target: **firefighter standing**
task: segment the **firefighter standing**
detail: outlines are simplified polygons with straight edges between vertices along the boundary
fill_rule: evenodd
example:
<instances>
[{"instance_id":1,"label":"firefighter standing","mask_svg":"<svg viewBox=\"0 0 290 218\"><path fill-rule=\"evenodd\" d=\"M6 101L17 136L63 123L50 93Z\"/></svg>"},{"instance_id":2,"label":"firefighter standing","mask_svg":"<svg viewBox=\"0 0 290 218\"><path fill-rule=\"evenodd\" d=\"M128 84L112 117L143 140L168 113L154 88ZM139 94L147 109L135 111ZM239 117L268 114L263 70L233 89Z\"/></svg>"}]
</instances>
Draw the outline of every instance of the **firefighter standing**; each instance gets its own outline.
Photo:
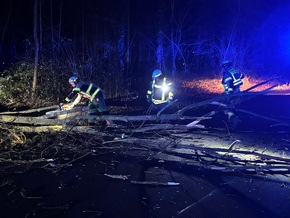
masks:
<instances>
[{"instance_id":1,"label":"firefighter standing","mask_svg":"<svg viewBox=\"0 0 290 218\"><path fill-rule=\"evenodd\" d=\"M152 73L152 78L151 85L150 89L147 92L147 99L148 103L151 103L156 106L159 105L163 105L172 101L174 96L172 90L172 83L168 82L168 79L162 74L161 70L157 69L155 69Z\"/></svg>"},{"instance_id":2,"label":"firefighter standing","mask_svg":"<svg viewBox=\"0 0 290 218\"><path fill-rule=\"evenodd\" d=\"M240 91L240 87L243 83L242 79L244 78L244 75L233 68L233 66L232 62L228 60L224 60L221 65L223 69L223 73L222 84L225 90L224 94L228 95L228 94L241 92ZM222 111L227 117L228 122L231 129L233 130L237 128L239 124L240 121L234 109L226 109ZM230 104L235 104L235 100L234 99L230 99Z\"/></svg>"},{"instance_id":3,"label":"firefighter standing","mask_svg":"<svg viewBox=\"0 0 290 218\"><path fill-rule=\"evenodd\" d=\"M100 87L99 88L96 84L89 82L84 82L80 80L77 76L72 76L69 78L69 82L72 87L73 88L71 92L65 99L66 104L63 104L63 109L65 110L73 108L76 105L84 98L89 100L89 104L88 115L108 115L111 113L110 112L106 105L103 92ZM89 119L88 121L88 125L95 125L96 123L94 119ZM108 124L109 124L107 120L106 122Z\"/></svg>"},{"instance_id":4,"label":"firefighter standing","mask_svg":"<svg viewBox=\"0 0 290 218\"><path fill-rule=\"evenodd\" d=\"M222 84L224 88L225 92L225 94L229 94L238 92L240 91L240 87L243 83L242 80L244 77L244 75L233 68L233 66L232 62L228 60L224 60L221 65L223 69L223 73Z\"/></svg>"}]
</instances>

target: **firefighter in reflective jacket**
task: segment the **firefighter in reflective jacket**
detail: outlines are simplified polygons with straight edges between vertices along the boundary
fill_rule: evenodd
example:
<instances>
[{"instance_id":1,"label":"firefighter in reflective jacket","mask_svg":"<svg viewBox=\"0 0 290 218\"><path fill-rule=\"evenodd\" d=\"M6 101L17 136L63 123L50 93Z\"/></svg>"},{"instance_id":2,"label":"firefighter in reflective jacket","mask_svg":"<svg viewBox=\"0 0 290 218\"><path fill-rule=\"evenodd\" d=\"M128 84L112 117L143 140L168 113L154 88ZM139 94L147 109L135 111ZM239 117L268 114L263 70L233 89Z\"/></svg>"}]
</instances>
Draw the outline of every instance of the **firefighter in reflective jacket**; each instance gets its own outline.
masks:
<instances>
[{"instance_id":1,"label":"firefighter in reflective jacket","mask_svg":"<svg viewBox=\"0 0 290 218\"><path fill-rule=\"evenodd\" d=\"M171 102L172 101L174 96L172 90L172 84L168 82L166 77L162 74L161 70L157 69L155 69L152 74L151 88L147 91L147 99L148 103L153 103L154 105L158 105Z\"/></svg>"},{"instance_id":2,"label":"firefighter in reflective jacket","mask_svg":"<svg viewBox=\"0 0 290 218\"><path fill-rule=\"evenodd\" d=\"M85 98L89 100L89 104L88 115L108 115L111 113L110 112L106 105L103 92L100 87L99 87L93 83L89 82L84 82L80 80L77 76L73 76L69 78L69 82L72 87L73 88L71 92L65 99L66 104L63 104L62 107L65 111L72 108L79 103L82 99L83 98ZM90 125L94 125L96 120L90 119L89 118L88 123ZM109 124L108 122L107 120L107 124Z\"/></svg>"},{"instance_id":3,"label":"firefighter in reflective jacket","mask_svg":"<svg viewBox=\"0 0 290 218\"><path fill-rule=\"evenodd\" d=\"M233 68L233 66L232 62L228 60L224 60L221 65L223 69L223 73L222 84L224 88L225 92L225 94L229 94L233 93L238 92L240 91L240 87L243 83L242 80L244 77L244 75Z\"/></svg>"}]
</instances>

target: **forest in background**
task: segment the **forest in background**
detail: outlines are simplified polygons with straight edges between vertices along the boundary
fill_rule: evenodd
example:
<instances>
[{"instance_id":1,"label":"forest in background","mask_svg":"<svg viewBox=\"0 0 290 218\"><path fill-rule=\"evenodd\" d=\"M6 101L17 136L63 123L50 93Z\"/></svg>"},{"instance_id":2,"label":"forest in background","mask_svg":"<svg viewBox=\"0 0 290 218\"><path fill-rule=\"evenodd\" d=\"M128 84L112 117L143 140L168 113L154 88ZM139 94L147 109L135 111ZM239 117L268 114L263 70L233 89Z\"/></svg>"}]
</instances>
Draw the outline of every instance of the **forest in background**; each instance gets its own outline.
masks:
<instances>
[{"instance_id":1,"label":"forest in background","mask_svg":"<svg viewBox=\"0 0 290 218\"><path fill-rule=\"evenodd\" d=\"M145 1L129 0L110 0L106 1L94 0L81 1L73 0L33 0L27 1L12 0L4 2L1 8L0 32L1 36L0 53L1 68L0 87L0 95L1 105L10 107L19 106L37 106L60 102L69 91L68 78L74 74L85 80L90 80L101 86L105 91L107 97L111 98L127 95L134 91L145 93L151 78L151 71L158 67L168 76L177 81L195 79L202 77L220 77L220 62L225 58L233 60L237 69L248 72L257 76L274 76L278 74L287 78L288 61L283 57L288 55L287 50L288 29L286 16L289 8L287 1L273 2L267 5L261 0L225 0L221 1L209 0L160 0L156 1L150 0Z\"/></svg>"}]
</instances>

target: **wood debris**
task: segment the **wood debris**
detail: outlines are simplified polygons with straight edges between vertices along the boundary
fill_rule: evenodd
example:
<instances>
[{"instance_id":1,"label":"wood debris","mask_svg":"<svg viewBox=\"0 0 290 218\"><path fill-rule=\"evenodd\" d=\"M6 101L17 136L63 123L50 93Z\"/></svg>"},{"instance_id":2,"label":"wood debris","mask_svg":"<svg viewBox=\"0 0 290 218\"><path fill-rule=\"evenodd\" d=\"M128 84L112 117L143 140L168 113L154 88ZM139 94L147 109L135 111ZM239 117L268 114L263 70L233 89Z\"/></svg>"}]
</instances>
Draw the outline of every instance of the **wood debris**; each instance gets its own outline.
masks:
<instances>
[{"instance_id":1,"label":"wood debris","mask_svg":"<svg viewBox=\"0 0 290 218\"><path fill-rule=\"evenodd\" d=\"M269 149L254 150L247 146L247 140L235 139L229 146L228 139L232 134L226 134L224 129L222 135L220 130L211 127L209 122L215 122L216 116L226 110L234 110L239 113L267 121L274 125L290 126L290 120L263 116L252 112L239 109L235 105L249 98L269 93L271 89L256 93L248 92L259 86L259 84L243 92L231 95L220 96L186 106L171 114L164 114L165 108L161 109L156 115L139 115L135 116L123 115L87 116L87 107L77 107L67 111L62 111L56 106L20 111L0 113L0 124L3 136L0 141L2 147L6 152L0 154L0 163L26 164L25 168L38 164L38 166L57 169L71 165L77 160L88 155L99 155L104 153L115 152L135 157L143 157L147 159L168 162L173 162L200 167L210 170L217 170L225 172L235 172L239 171L252 172L262 171L269 173L280 171L288 173L290 160L287 150L282 153ZM42 137L46 134L51 138L46 138L49 142L45 148L36 146L34 150L22 150L16 155L11 145L25 145L30 142L25 134L44 134L37 137ZM87 118L93 118L97 121L112 120L115 124L108 126L86 126ZM132 181L136 184L175 185L175 183L169 183ZM193 112L188 115L184 114L200 107L204 113L200 116L192 116ZM104 174L105 176L116 179L128 180L128 175L118 175ZM212 107L207 111L203 108L208 105ZM55 161L47 163L47 159ZM240 147L235 146L238 142ZM283 141L288 140L283 137ZM27 158L31 154L31 159ZM265 81L264 84L270 81Z\"/></svg>"}]
</instances>

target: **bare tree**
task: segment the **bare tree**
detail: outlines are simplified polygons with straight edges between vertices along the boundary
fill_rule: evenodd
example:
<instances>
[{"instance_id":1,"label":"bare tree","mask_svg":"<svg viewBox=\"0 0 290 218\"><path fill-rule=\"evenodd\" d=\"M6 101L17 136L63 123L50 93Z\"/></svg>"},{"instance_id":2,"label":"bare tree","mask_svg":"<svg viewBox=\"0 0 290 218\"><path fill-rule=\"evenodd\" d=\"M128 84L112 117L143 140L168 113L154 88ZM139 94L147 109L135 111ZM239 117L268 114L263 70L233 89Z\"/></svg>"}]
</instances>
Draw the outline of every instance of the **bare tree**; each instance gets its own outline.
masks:
<instances>
[{"instance_id":1,"label":"bare tree","mask_svg":"<svg viewBox=\"0 0 290 218\"><path fill-rule=\"evenodd\" d=\"M34 96L36 90L37 82L38 67L39 57L39 47L38 30L38 21L37 23L38 17L38 12L37 14L38 8L38 0L34 0L34 34L35 52L35 58L34 69L33 80L32 89L33 91L32 96Z\"/></svg>"},{"instance_id":2,"label":"bare tree","mask_svg":"<svg viewBox=\"0 0 290 218\"><path fill-rule=\"evenodd\" d=\"M11 17L11 13L13 4L13 1L11 1L9 11L8 17L3 31L1 39L0 50L0 55L1 55L3 43L5 36L6 30Z\"/></svg>"}]
</instances>

